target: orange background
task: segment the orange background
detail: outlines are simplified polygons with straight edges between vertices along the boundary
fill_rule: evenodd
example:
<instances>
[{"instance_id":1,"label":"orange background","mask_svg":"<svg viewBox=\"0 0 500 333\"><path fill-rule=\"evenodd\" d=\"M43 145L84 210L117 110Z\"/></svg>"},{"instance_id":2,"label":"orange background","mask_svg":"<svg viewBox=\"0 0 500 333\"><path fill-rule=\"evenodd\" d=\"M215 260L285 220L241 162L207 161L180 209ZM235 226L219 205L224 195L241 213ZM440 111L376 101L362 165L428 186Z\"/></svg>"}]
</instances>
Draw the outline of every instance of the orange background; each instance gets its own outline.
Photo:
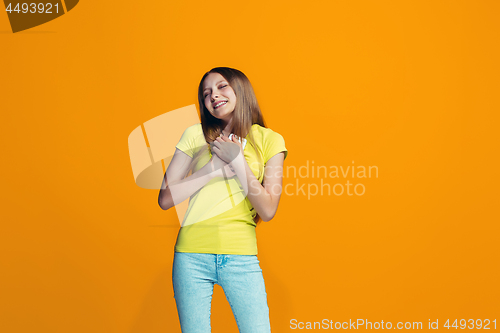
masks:
<instances>
[{"instance_id":1,"label":"orange background","mask_svg":"<svg viewBox=\"0 0 500 333\"><path fill-rule=\"evenodd\" d=\"M158 191L141 189L134 184L126 140L133 129L155 116L196 102L196 89L203 73L216 66L237 67L251 79L268 126L284 136L289 155L284 165L348 165L379 166L379 177L363 180L367 192L362 196L283 196L276 217L257 228L259 255L266 283L273 332L290 332L290 319L305 321L367 319L373 322L422 321L426 330L428 319L493 319L500 320L498 178L499 1L381 1L263 2L207 1L111 2L86 0L60 18L24 32L12 34L6 13L0 13L0 46L2 119L1 142L2 169L0 259L0 332L180 332L171 283L173 248L178 230L175 211L162 211L157 204ZM216 285L212 310L213 332L237 332L237 327L221 288ZM319 179L301 179L309 184ZM328 179L332 184L346 180ZM297 181L289 177L284 184Z\"/></svg>"}]
</instances>

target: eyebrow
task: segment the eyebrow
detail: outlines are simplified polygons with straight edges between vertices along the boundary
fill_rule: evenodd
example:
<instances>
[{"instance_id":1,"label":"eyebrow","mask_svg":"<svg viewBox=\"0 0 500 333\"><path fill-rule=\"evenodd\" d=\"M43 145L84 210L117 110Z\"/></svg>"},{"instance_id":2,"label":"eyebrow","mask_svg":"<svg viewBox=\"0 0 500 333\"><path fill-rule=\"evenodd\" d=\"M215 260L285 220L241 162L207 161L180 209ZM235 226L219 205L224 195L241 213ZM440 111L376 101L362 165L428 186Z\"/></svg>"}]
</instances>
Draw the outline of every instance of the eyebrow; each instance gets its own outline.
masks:
<instances>
[{"instance_id":1,"label":"eyebrow","mask_svg":"<svg viewBox=\"0 0 500 333\"><path fill-rule=\"evenodd\" d=\"M222 82L226 81L227 80L222 80L218 82L217 81L216 85ZM206 88L202 91L205 92L205 90L209 89L210 88Z\"/></svg>"}]
</instances>

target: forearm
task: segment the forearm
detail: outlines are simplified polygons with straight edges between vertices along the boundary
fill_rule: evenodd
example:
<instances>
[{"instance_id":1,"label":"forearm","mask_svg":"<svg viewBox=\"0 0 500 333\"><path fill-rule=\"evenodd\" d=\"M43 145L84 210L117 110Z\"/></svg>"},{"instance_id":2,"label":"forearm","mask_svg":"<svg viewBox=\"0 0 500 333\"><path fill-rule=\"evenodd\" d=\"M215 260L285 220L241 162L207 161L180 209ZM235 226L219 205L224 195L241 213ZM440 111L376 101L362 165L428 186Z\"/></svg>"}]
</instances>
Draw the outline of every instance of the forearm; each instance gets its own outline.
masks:
<instances>
[{"instance_id":1,"label":"forearm","mask_svg":"<svg viewBox=\"0 0 500 333\"><path fill-rule=\"evenodd\" d=\"M223 175L220 169L212 171L211 163L207 163L207 164L191 175L181 180L170 182L169 183L166 174L161 187L158 201L161 208L166 210L184 201L214 178Z\"/></svg>"},{"instance_id":2,"label":"forearm","mask_svg":"<svg viewBox=\"0 0 500 333\"><path fill-rule=\"evenodd\" d=\"M230 163L243 188L248 199L259 215L264 221L269 221L274 217L278 205L279 197L273 197L259 181L255 176L249 166L243 154L239 154L237 158Z\"/></svg>"}]
</instances>

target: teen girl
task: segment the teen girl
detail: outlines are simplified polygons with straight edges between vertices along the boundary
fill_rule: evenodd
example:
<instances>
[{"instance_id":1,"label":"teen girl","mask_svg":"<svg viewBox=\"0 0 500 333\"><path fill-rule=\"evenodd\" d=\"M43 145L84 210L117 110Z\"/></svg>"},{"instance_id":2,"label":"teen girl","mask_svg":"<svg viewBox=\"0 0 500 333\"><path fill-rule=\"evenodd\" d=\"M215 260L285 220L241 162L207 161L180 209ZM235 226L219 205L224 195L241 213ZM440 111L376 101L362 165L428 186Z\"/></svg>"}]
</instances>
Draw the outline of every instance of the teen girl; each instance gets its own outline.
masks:
<instances>
[{"instance_id":1,"label":"teen girl","mask_svg":"<svg viewBox=\"0 0 500 333\"><path fill-rule=\"evenodd\" d=\"M269 312L263 275L257 257L257 246L255 228L260 219L270 221L276 213L281 194L283 164L287 154L283 136L266 127L250 81L240 70L224 67L217 67L204 74L198 87L198 96L201 122L186 129L177 145L174 155L165 175L158 199L160 207L165 210L189 198L189 205L180 229L175 247L172 276L174 292L182 333L211 332L210 313L214 283L221 286L231 307L241 333L270 332Z\"/></svg>"}]
</instances>

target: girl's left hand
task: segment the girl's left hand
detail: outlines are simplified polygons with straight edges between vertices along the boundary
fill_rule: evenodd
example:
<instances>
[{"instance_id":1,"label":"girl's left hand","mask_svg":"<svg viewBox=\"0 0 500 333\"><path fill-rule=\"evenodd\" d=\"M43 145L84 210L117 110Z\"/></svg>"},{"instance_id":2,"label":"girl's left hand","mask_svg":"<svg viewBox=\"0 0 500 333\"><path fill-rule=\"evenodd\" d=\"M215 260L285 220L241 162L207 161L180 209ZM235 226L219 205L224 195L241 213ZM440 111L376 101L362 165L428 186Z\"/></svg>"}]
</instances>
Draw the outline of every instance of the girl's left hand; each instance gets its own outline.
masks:
<instances>
[{"instance_id":1,"label":"girl's left hand","mask_svg":"<svg viewBox=\"0 0 500 333\"><path fill-rule=\"evenodd\" d=\"M241 143L237 139L235 135L233 135L231 140L225 136L220 136L213 142L213 146L212 151L216 153L219 157L221 159L227 163L231 163L237 157L240 152L243 154L243 149Z\"/></svg>"}]
</instances>

